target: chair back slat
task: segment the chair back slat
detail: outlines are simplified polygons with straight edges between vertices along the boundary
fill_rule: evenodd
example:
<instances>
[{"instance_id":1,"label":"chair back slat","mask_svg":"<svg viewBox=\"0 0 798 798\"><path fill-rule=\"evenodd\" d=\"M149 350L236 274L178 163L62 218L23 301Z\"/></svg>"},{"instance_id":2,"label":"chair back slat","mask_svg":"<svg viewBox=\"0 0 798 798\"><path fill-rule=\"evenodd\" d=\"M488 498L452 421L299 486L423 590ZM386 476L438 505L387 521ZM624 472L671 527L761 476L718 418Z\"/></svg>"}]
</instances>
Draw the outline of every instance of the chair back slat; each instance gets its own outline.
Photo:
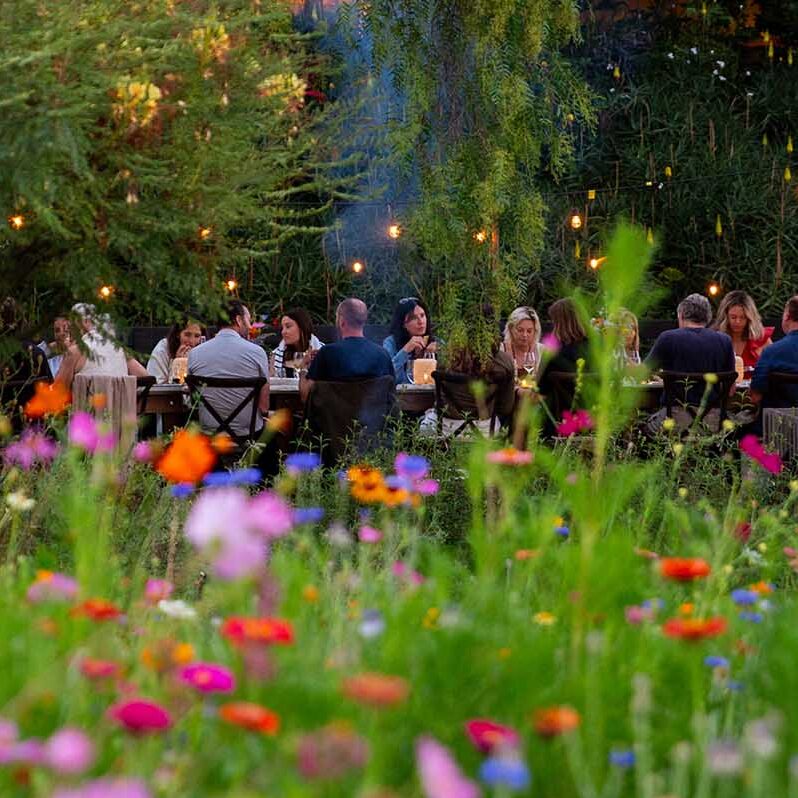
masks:
<instances>
[{"instance_id":1,"label":"chair back slat","mask_svg":"<svg viewBox=\"0 0 798 798\"><path fill-rule=\"evenodd\" d=\"M468 430L479 432L477 421L490 420L490 435L494 434L496 422L496 406L500 390L504 384L461 373L439 370L431 372L435 385L436 398L435 402L439 435L443 435L444 416L463 422L451 432L451 436L455 437ZM484 395L480 396L472 389L473 383L485 384Z\"/></svg>"},{"instance_id":2,"label":"chair back slat","mask_svg":"<svg viewBox=\"0 0 798 798\"><path fill-rule=\"evenodd\" d=\"M716 373L717 382L708 389L704 388L702 398L698 404L688 401L688 394L702 386L706 386L705 374L693 372L659 371L663 381L663 390L666 416L670 418L675 408L683 409L698 421L703 420L711 410L719 410L719 423L723 422L727 416L729 397L737 379L737 371L721 372ZM678 398L678 390L681 385L683 399Z\"/></svg>"},{"instance_id":3,"label":"chair back slat","mask_svg":"<svg viewBox=\"0 0 798 798\"><path fill-rule=\"evenodd\" d=\"M200 404L211 416L218 425L216 432L224 432L234 439L240 437L236 435L231 426L234 420L245 410L247 406L251 406L251 411L249 425L249 438L254 440L257 430L258 408L258 401L261 390L267 383L267 378L223 378L207 377L199 375L188 375L185 382L191 393L196 399L195 404ZM219 413L205 394L202 388L248 389L246 395L236 407L224 417Z\"/></svg>"}]
</instances>

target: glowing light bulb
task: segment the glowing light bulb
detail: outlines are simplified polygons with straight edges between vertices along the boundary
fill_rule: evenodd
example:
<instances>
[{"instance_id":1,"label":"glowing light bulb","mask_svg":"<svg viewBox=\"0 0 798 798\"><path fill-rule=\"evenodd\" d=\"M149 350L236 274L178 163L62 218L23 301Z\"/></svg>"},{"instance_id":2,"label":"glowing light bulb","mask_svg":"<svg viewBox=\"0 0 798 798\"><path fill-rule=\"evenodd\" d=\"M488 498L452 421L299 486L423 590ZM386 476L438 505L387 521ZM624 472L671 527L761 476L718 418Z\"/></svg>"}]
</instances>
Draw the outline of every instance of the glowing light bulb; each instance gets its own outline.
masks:
<instances>
[{"instance_id":1,"label":"glowing light bulb","mask_svg":"<svg viewBox=\"0 0 798 798\"><path fill-rule=\"evenodd\" d=\"M571 216L569 222L570 225L573 230L578 230L582 228L583 222L581 215L575 212Z\"/></svg>"},{"instance_id":2,"label":"glowing light bulb","mask_svg":"<svg viewBox=\"0 0 798 798\"><path fill-rule=\"evenodd\" d=\"M604 262L607 259L604 257L591 257L588 262L588 266L593 270L597 270Z\"/></svg>"},{"instance_id":3,"label":"glowing light bulb","mask_svg":"<svg viewBox=\"0 0 798 798\"><path fill-rule=\"evenodd\" d=\"M362 273L365 267L364 262L357 260L352 263L351 268L354 273L358 274Z\"/></svg>"},{"instance_id":4,"label":"glowing light bulb","mask_svg":"<svg viewBox=\"0 0 798 798\"><path fill-rule=\"evenodd\" d=\"M114 291L113 286L107 285L103 285L99 290L99 294L101 298L106 300L110 298Z\"/></svg>"},{"instance_id":5,"label":"glowing light bulb","mask_svg":"<svg viewBox=\"0 0 798 798\"><path fill-rule=\"evenodd\" d=\"M8 222L11 227L16 230L19 230L23 228L25 224L25 217L21 214L15 214L8 217Z\"/></svg>"},{"instance_id":6,"label":"glowing light bulb","mask_svg":"<svg viewBox=\"0 0 798 798\"><path fill-rule=\"evenodd\" d=\"M708 289L709 295L713 297L717 296L720 291L720 286L714 282L709 284Z\"/></svg>"},{"instance_id":7,"label":"glowing light bulb","mask_svg":"<svg viewBox=\"0 0 798 798\"><path fill-rule=\"evenodd\" d=\"M396 240L401 236L402 232L400 225L394 223L388 226L388 236L392 239Z\"/></svg>"},{"instance_id":8,"label":"glowing light bulb","mask_svg":"<svg viewBox=\"0 0 798 798\"><path fill-rule=\"evenodd\" d=\"M200 240L207 240L211 236L212 232L212 228L203 226L200 226L198 233Z\"/></svg>"},{"instance_id":9,"label":"glowing light bulb","mask_svg":"<svg viewBox=\"0 0 798 798\"><path fill-rule=\"evenodd\" d=\"M484 243L487 239L487 233L483 230L479 230L474 234L474 238L479 244Z\"/></svg>"},{"instance_id":10,"label":"glowing light bulb","mask_svg":"<svg viewBox=\"0 0 798 798\"><path fill-rule=\"evenodd\" d=\"M234 292L238 288L238 284L235 279L231 278L226 281L225 286L230 293Z\"/></svg>"}]
</instances>

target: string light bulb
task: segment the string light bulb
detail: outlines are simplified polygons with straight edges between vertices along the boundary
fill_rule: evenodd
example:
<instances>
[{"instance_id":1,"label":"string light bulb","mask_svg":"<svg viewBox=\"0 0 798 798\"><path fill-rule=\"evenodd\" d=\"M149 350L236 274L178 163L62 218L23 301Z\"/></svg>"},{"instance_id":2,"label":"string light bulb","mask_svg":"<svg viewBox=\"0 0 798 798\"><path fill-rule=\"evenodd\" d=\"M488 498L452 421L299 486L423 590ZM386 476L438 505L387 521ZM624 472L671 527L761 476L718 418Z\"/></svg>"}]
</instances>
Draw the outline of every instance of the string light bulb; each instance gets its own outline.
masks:
<instances>
[{"instance_id":1,"label":"string light bulb","mask_svg":"<svg viewBox=\"0 0 798 798\"><path fill-rule=\"evenodd\" d=\"M8 222L11 227L15 230L21 230L25 225L25 218L22 214L18 213L12 215L8 217Z\"/></svg>"},{"instance_id":2,"label":"string light bulb","mask_svg":"<svg viewBox=\"0 0 798 798\"><path fill-rule=\"evenodd\" d=\"M198 230L198 237L203 241L207 240L211 236L212 232L212 228L204 226L200 226Z\"/></svg>"},{"instance_id":3,"label":"string light bulb","mask_svg":"<svg viewBox=\"0 0 798 798\"><path fill-rule=\"evenodd\" d=\"M99 295L102 299L107 300L111 297L114 291L113 286L109 285L102 285L99 290Z\"/></svg>"},{"instance_id":4,"label":"string light bulb","mask_svg":"<svg viewBox=\"0 0 798 798\"><path fill-rule=\"evenodd\" d=\"M711 297L716 297L720 291L720 287L715 281L709 284L707 291Z\"/></svg>"},{"instance_id":5,"label":"string light bulb","mask_svg":"<svg viewBox=\"0 0 798 798\"><path fill-rule=\"evenodd\" d=\"M401 236L402 232L401 226L396 223L392 223L388 228L388 236L392 239L396 240Z\"/></svg>"},{"instance_id":6,"label":"string light bulb","mask_svg":"<svg viewBox=\"0 0 798 798\"><path fill-rule=\"evenodd\" d=\"M235 292L238 287L238 282L234 278L230 278L225 282L225 286L227 290L231 293Z\"/></svg>"},{"instance_id":7,"label":"string light bulb","mask_svg":"<svg viewBox=\"0 0 798 798\"><path fill-rule=\"evenodd\" d=\"M352 273L359 274L363 272L365 268L365 264L360 260L356 260L352 263L351 267Z\"/></svg>"},{"instance_id":8,"label":"string light bulb","mask_svg":"<svg viewBox=\"0 0 798 798\"><path fill-rule=\"evenodd\" d=\"M593 270L598 270L601 265L603 264L607 257L591 257L588 262L589 268Z\"/></svg>"},{"instance_id":9,"label":"string light bulb","mask_svg":"<svg viewBox=\"0 0 798 798\"><path fill-rule=\"evenodd\" d=\"M487 232L483 230L479 230L474 234L474 238L476 242L482 244L487 240Z\"/></svg>"},{"instance_id":10,"label":"string light bulb","mask_svg":"<svg viewBox=\"0 0 798 798\"><path fill-rule=\"evenodd\" d=\"M583 221L581 215L575 211L570 217L569 222L570 226L573 230L577 230L581 229L583 225Z\"/></svg>"}]
</instances>

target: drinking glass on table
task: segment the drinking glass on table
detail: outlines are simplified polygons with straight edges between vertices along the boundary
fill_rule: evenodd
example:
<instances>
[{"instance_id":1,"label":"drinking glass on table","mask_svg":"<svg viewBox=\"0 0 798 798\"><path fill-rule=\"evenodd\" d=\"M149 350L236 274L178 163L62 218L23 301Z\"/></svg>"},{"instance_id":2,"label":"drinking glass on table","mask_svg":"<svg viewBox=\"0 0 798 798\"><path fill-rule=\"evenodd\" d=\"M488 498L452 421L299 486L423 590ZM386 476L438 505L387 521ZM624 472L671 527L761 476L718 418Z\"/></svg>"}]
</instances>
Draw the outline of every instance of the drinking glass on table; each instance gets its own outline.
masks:
<instances>
[{"instance_id":1,"label":"drinking glass on table","mask_svg":"<svg viewBox=\"0 0 798 798\"><path fill-rule=\"evenodd\" d=\"M286 362L285 366L297 371L305 367L305 362L309 352L295 352L290 360Z\"/></svg>"},{"instance_id":2,"label":"drinking glass on table","mask_svg":"<svg viewBox=\"0 0 798 798\"><path fill-rule=\"evenodd\" d=\"M522 366L525 372L525 376L523 377L521 382L523 387L531 387L534 380L533 375L537 366L537 361L534 349L529 349L524 355Z\"/></svg>"}]
</instances>

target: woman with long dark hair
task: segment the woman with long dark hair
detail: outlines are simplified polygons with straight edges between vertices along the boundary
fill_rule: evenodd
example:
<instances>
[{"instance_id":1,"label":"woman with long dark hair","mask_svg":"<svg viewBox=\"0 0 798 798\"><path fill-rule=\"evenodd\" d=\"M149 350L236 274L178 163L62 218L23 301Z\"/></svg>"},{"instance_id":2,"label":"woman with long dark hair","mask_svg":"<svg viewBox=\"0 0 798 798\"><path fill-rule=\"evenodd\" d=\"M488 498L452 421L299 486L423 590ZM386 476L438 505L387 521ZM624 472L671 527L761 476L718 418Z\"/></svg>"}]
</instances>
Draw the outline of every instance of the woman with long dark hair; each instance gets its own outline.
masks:
<instances>
[{"instance_id":1,"label":"woman with long dark hair","mask_svg":"<svg viewBox=\"0 0 798 798\"><path fill-rule=\"evenodd\" d=\"M389 335L383 342L383 348L391 355L397 384L409 383L414 360L426 353L436 353L437 344L434 338L429 313L424 303L418 297L407 297L399 300L394 310Z\"/></svg>"},{"instance_id":2,"label":"woman with long dark hair","mask_svg":"<svg viewBox=\"0 0 798 798\"><path fill-rule=\"evenodd\" d=\"M160 340L153 349L146 367L148 374L155 376L158 383L167 383L170 379L172 362L178 357L187 357L191 349L200 344L202 339L206 334L205 330L200 323L187 317L172 325L166 337Z\"/></svg>"},{"instance_id":3,"label":"woman with long dark hair","mask_svg":"<svg viewBox=\"0 0 798 798\"><path fill-rule=\"evenodd\" d=\"M277 377L293 377L297 369L298 355L302 360L302 367L307 367L314 353L322 348L323 344L313 333L313 326L310 314L302 308L286 311L281 318L281 340L272 355L271 364L271 375Z\"/></svg>"}]
</instances>

